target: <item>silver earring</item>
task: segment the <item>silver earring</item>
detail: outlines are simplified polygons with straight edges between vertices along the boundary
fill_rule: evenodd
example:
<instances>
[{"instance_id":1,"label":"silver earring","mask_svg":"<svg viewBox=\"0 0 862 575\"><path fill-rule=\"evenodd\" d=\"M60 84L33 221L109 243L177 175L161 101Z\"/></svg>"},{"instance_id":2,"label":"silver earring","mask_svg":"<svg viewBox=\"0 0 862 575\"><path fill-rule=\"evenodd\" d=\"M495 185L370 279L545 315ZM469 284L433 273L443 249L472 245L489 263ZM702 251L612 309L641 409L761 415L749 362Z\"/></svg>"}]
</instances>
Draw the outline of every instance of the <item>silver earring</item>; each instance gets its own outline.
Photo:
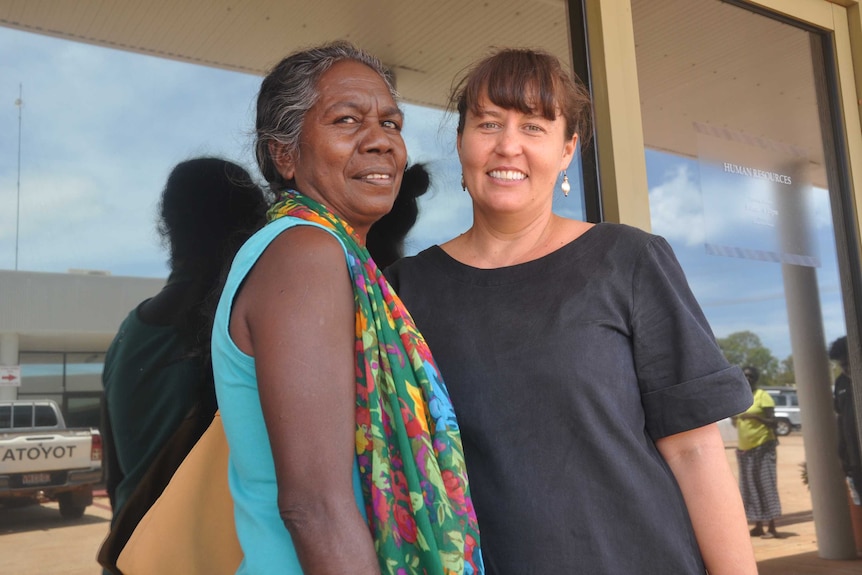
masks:
<instances>
[{"instance_id":1,"label":"silver earring","mask_svg":"<svg viewBox=\"0 0 862 575\"><path fill-rule=\"evenodd\" d=\"M462 188L462 191L466 191L467 189L467 188L463 173L461 175L461 179L460 183Z\"/></svg>"},{"instance_id":2,"label":"silver earring","mask_svg":"<svg viewBox=\"0 0 862 575\"><path fill-rule=\"evenodd\" d=\"M571 186L568 179L566 172L564 170L563 175L563 179L561 184L561 188L565 196L567 197L571 189Z\"/></svg>"}]
</instances>

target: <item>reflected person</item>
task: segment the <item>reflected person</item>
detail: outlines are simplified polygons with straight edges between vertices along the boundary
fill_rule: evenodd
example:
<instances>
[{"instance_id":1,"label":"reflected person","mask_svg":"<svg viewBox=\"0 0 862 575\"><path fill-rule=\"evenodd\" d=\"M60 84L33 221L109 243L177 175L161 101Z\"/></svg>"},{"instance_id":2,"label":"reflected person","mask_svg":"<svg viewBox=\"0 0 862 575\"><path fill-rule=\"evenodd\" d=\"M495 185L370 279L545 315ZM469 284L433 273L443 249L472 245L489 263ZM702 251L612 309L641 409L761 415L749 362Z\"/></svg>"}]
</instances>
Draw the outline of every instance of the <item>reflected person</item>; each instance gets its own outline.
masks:
<instances>
[{"instance_id":1,"label":"reflected person","mask_svg":"<svg viewBox=\"0 0 862 575\"><path fill-rule=\"evenodd\" d=\"M775 521L782 514L777 484L777 448L778 442L775 432L777 424L774 414L774 401L770 395L758 386L759 370L752 366L745 366L743 372L751 387L753 395L753 403L745 412L733 417L732 421L738 431L738 446L736 451L739 474L739 483L747 518L754 526L750 531L750 535L765 538L773 538L777 536ZM763 523L767 523L767 530L763 529Z\"/></svg>"},{"instance_id":2,"label":"reflected person","mask_svg":"<svg viewBox=\"0 0 862 575\"><path fill-rule=\"evenodd\" d=\"M200 404L206 413L215 413L216 405L209 354L211 321L207 313L212 291L220 285L221 275L239 248L263 223L268 203L263 191L239 165L220 158L204 157L181 162L170 173L160 199L158 229L170 253L170 274L162 290L136 307L122 323L107 352L102 376L104 388L104 430L107 490L115 519L159 452L194 405Z\"/></svg>"},{"instance_id":3,"label":"reflected person","mask_svg":"<svg viewBox=\"0 0 862 575\"><path fill-rule=\"evenodd\" d=\"M833 393L835 411L837 415L838 441L838 453L854 504L858 506L862 504L860 493L862 489L862 451L860 447L857 429L852 380L850 378L849 355L846 336L842 336L834 341L828 350L829 358L838 365L840 372L835 381Z\"/></svg>"}]
</instances>

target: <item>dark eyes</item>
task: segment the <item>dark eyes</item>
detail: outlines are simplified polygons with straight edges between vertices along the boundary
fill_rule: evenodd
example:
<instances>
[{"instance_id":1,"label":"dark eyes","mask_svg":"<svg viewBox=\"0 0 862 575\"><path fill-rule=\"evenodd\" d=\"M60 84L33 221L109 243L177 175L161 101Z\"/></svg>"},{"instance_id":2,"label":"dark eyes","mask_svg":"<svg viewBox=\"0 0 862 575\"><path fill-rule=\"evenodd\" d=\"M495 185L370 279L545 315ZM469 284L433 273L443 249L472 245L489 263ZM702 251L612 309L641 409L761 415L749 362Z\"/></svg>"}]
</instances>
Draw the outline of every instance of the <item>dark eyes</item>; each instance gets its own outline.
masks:
<instances>
[{"instance_id":1,"label":"dark eyes","mask_svg":"<svg viewBox=\"0 0 862 575\"><path fill-rule=\"evenodd\" d=\"M352 116L344 116L336 119L335 122L337 124L358 124L362 122L359 118ZM401 130L401 122L394 120L382 120L381 123L382 126L388 129L399 131Z\"/></svg>"},{"instance_id":2,"label":"dark eyes","mask_svg":"<svg viewBox=\"0 0 862 575\"><path fill-rule=\"evenodd\" d=\"M486 121L478 124L478 128L484 130L493 130L501 128L503 126L500 123L492 121ZM543 126L536 124L525 124L520 128L526 132L535 133L540 133L545 131L545 128Z\"/></svg>"}]
</instances>

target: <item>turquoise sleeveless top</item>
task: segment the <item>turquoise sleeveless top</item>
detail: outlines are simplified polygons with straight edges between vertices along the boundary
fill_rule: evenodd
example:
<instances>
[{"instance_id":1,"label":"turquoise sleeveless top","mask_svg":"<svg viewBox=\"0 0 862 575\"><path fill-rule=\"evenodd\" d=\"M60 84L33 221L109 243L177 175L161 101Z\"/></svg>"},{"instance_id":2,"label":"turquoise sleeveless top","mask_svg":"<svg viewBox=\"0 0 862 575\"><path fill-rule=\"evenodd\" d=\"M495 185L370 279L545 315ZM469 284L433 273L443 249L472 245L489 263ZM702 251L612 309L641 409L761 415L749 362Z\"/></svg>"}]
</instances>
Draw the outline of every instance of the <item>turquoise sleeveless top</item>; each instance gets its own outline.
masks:
<instances>
[{"instance_id":1,"label":"turquoise sleeveless top","mask_svg":"<svg viewBox=\"0 0 862 575\"><path fill-rule=\"evenodd\" d=\"M236 528L240 544L245 557L236 573L244 575L257 575L275 573L282 575L301 575L302 571L290 536L279 514L277 502L277 486L272 452L261 409L255 373L255 359L237 348L229 335L229 324L233 301L240 286L262 253L280 233L296 225L318 225L293 217L283 217L267 225L248 240L235 257L215 314L212 338L212 360L217 398L230 451L228 471L230 488L233 499ZM357 465L354 461L353 480L354 493L359 510L366 518Z\"/></svg>"}]
</instances>

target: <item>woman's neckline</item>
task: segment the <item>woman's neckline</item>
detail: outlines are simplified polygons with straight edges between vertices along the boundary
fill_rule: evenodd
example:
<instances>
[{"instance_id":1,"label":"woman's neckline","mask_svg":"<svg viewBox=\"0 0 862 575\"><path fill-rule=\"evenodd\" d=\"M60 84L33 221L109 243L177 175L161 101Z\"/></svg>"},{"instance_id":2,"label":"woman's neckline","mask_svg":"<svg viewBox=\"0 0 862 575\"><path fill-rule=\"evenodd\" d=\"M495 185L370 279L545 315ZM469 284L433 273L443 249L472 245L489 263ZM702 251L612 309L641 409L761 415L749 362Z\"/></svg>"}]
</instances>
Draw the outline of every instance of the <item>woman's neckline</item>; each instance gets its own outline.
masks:
<instances>
[{"instance_id":1,"label":"woman's neckline","mask_svg":"<svg viewBox=\"0 0 862 575\"><path fill-rule=\"evenodd\" d=\"M546 261L554 259L557 255L571 250L589 241L589 238L593 236L596 229L605 226L604 221L591 226L578 236L563 244L549 252L538 257L514 264L487 268L474 266L463 262L451 255L438 244L428 248L433 250L443 258L463 269L478 272L486 272L490 273L508 270L513 270L527 268L538 265L542 265Z\"/></svg>"}]
</instances>

